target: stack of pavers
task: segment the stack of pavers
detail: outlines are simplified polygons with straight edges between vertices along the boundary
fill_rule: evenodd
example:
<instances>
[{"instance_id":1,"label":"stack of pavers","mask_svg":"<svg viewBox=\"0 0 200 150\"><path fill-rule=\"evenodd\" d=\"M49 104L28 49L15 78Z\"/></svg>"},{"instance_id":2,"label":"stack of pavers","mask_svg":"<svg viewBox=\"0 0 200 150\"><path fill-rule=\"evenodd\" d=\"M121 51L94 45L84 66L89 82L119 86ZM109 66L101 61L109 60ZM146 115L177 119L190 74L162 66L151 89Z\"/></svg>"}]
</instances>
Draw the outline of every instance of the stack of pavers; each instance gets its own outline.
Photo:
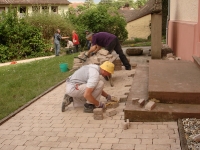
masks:
<instances>
[{"instance_id":1,"label":"stack of pavers","mask_svg":"<svg viewBox=\"0 0 200 150\"><path fill-rule=\"evenodd\" d=\"M120 59L118 58L114 60L113 63L115 66L115 71L122 70L122 63Z\"/></svg>"},{"instance_id":2,"label":"stack of pavers","mask_svg":"<svg viewBox=\"0 0 200 150\"><path fill-rule=\"evenodd\" d=\"M108 54L110 53L106 50L102 49L98 51L95 55L91 56L88 59L85 54L87 52L79 52L81 53L77 56L79 57L74 58L74 62L73 69L75 69L75 70L79 68L84 65L93 64L101 65L102 63L106 61L110 61L110 62L114 63L115 67L115 70L121 70L122 66L122 64L120 60L118 55L117 54L113 52L112 54Z\"/></svg>"}]
</instances>

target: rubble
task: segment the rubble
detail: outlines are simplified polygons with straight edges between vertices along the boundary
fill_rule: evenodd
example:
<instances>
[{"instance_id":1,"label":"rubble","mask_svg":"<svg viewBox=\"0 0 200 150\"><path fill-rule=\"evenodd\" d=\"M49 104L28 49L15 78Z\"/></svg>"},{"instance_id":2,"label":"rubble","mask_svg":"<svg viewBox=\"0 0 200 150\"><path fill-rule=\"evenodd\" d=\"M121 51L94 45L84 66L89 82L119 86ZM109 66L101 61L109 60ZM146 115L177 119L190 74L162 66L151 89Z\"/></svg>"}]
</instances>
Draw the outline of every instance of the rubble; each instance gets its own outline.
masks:
<instances>
[{"instance_id":1,"label":"rubble","mask_svg":"<svg viewBox=\"0 0 200 150\"><path fill-rule=\"evenodd\" d=\"M119 58L118 54L112 53L113 54L109 54L109 51L102 49L100 50L95 54L89 57L85 54L87 54L87 52L80 52L80 54L76 57L74 59L74 66L78 66L80 67L84 65L93 64L101 65L102 63L106 61L110 61L110 62L114 63L115 66L115 70L121 70L122 64L120 59Z\"/></svg>"}]
</instances>

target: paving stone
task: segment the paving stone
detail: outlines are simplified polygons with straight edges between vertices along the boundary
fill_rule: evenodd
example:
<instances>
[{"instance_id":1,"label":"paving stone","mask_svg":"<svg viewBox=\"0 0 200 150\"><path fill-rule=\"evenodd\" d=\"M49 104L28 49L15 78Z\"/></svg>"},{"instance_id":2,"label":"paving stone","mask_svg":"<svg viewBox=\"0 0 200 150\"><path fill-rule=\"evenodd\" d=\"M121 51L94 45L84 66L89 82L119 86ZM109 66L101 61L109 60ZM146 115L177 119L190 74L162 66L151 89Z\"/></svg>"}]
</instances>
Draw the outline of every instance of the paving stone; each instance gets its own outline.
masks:
<instances>
[{"instance_id":1,"label":"paving stone","mask_svg":"<svg viewBox=\"0 0 200 150\"><path fill-rule=\"evenodd\" d=\"M128 144L141 144L141 139L130 139L132 140L128 139L120 139L119 143Z\"/></svg>"},{"instance_id":2,"label":"paving stone","mask_svg":"<svg viewBox=\"0 0 200 150\"><path fill-rule=\"evenodd\" d=\"M96 115L103 115L103 109L101 108L96 108L93 110L93 114Z\"/></svg>"},{"instance_id":3,"label":"paving stone","mask_svg":"<svg viewBox=\"0 0 200 150\"><path fill-rule=\"evenodd\" d=\"M110 102L106 103L106 108L108 109L113 108L117 108L119 106L119 102Z\"/></svg>"},{"instance_id":4,"label":"paving stone","mask_svg":"<svg viewBox=\"0 0 200 150\"><path fill-rule=\"evenodd\" d=\"M91 144L85 143L80 143L79 147L77 148L86 149L96 149L101 147L101 143L89 143Z\"/></svg>"},{"instance_id":5,"label":"paving stone","mask_svg":"<svg viewBox=\"0 0 200 150\"><path fill-rule=\"evenodd\" d=\"M103 144L108 143L118 143L119 141L119 139L117 138L99 138L98 143L105 143Z\"/></svg>"},{"instance_id":6,"label":"paving stone","mask_svg":"<svg viewBox=\"0 0 200 150\"><path fill-rule=\"evenodd\" d=\"M111 54L107 55L106 54L106 58L113 58L113 55Z\"/></svg>"},{"instance_id":7,"label":"paving stone","mask_svg":"<svg viewBox=\"0 0 200 150\"><path fill-rule=\"evenodd\" d=\"M127 130L128 128L128 124L126 122L122 122L121 125L123 130Z\"/></svg>"},{"instance_id":8,"label":"paving stone","mask_svg":"<svg viewBox=\"0 0 200 150\"><path fill-rule=\"evenodd\" d=\"M103 120L103 114L94 114L94 120Z\"/></svg>"},{"instance_id":9,"label":"paving stone","mask_svg":"<svg viewBox=\"0 0 200 150\"><path fill-rule=\"evenodd\" d=\"M76 58L75 57L73 62L76 63L81 63L82 61L80 59Z\"/></svg>"},{"instance_id":10,"label":"paving stone","mask_svg":"<svg viewBox=\"0 0 200 150\"><path fill-rule=\"evenodd\" d=\"M108 143L105 144L103 143L100 148L102 150L108 150L112 149L112 144L106 144Z\"/></svg>"},{"instance_id":11,"label":"paving stone","mask_svg":"<svg viewBox=\"0 0 200 150\"><path fill-rule=\"evenodd\" d=\"M112 149L121 150L131 150L135 149L135 145L133 144L113 144Z\"/></svg>"},{"instance_id":12,"label":"paving stone","mask_svg":"<svg viewBox=\"0 0 200 150\"><path fill-rule=\"evenodd\" d=\"M106 110L107 117L108 116L110 117L116 115L117 113L118 112L114 109L110 109Z\"/></svg>"},{"instance_id":13,"label":"paving stone","mask_svg":"<svg viewBox=\"0 0 200 150\"><path fill-rule=\"evenodd\" d=\"M145 104L145 100L143 99L139 99L138 102L140 107L143 107Z\"/></svg>"},{"instance_id":14,"label":"paving stone","mask_svg":"<svg viewBox=\"0 0 200 150\"><path fill-rule=\"evenodd\" d=\"M152 110L154 107L155 109L156 103L152 101L150 101L145 105L145 109L150 110Z\"/></svg>"},{"instance_id":15,"label":"paving stone","mask_svg":"<svg viewBox=\"0 0 200 150\"><path fill-rule=\"evenodd\" d=\"M26 147L27 146L18 146L13 150L24 150Z\"/></svg>"},{"instance_id":16,"label":"paving stone","mask_svg":"<svg viewBox=\"0 0 200 150\"><path fill-rule=\"evenodd\" d=\"M70 148L75 149L79 147L81 143L73 142L72 142L67 146Z\"/></svg>"},{"instance_id":17,"label":"paving stone","mask_svg":"<svg viewBox=\"0 0 200 150\"><path fill-rule=\"evenodd\" d=\"M101 54L101 55L105 55L105 56L109 54L109 51L107 50L102 49L97 52Z\"/></svg>"}]
</instances>

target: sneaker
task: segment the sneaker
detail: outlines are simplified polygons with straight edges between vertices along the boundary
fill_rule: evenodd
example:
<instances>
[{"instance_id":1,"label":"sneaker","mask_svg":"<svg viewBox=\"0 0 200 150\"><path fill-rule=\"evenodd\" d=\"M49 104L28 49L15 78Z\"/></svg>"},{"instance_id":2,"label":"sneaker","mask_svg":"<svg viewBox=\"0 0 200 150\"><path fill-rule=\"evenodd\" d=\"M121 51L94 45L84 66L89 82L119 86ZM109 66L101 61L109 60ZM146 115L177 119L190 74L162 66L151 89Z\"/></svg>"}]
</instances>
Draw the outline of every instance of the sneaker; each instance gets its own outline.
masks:
<instances>
[{"instance_id":1,"label":"sneaker","mask_svg":"<svg viewBox=\"0 0 200 150\"><path fill-rule=\"evenodd\" d=\"M65 111L65 107L66 107L71 104L72 101L73 103L73 98L66 94L65 93L63 100L61 110L63 113Z\"/></svg>"},{"instance_id":2,"label":"sneaker","mask_svg":"<svg viewBox=\"0 0 200 150\"><path fill-rule=\"evenodd\" d=\"M95 110L95 105L86 103L84 105L84 112L87 113L93 113L94 108Z\"/></svg>"}]
</instances>

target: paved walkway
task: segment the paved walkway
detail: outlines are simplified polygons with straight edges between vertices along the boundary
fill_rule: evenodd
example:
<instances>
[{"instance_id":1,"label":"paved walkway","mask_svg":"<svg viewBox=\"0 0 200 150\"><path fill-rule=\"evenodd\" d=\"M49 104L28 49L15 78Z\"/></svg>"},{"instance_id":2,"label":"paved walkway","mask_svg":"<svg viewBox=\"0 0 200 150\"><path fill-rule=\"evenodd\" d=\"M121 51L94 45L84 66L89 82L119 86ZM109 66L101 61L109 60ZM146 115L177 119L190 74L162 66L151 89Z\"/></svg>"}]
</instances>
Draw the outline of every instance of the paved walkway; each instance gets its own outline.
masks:
<instances>
[{"instance_id":1,"label":"paved walkway","mask_svg":"<svg viewBox=\"0 0 200 150\"><path fill-rule=\"evenodd\" d=\"M55 57L55 55L50 56L42 57L41 57L29 59L16 61L15 60L16 64L23 63L31 62L37 60L45 59ZM0 63L0 67L3 66L11 65L12 62L9 62L5 63Z\"/></svg>"},{"instance_id":2,"label":"paved walkway","mask_svg":"<svg viewBox=\"0 0 200 150\"><path fill-rule=\"evenodd\" d=\"M122 130L121 124L124 120L124 115L123 110L125 106L125 103L120 103L120 106L116 109L118 113L112 117L108 117L105 112L103 120L93 120L93 114L89 113L83 113L83 108L74 108L72 104L67 108L65 112L61 112L61 104L65 90L65 82L53 90L40 98L35 102L0 126L0 150L79 150L83 149L88 150L162 150L181 150L180 145L177 122L131 122L130 128L126 130ZM134 69L130 71L121 70L123 71L116 71L113 76L114 87L111 87L108 82L105 82L105 90L112 95L122 98L128 94L131 86L133 77L132 76L137 70Z\"/></svg>"}]
</instances>

